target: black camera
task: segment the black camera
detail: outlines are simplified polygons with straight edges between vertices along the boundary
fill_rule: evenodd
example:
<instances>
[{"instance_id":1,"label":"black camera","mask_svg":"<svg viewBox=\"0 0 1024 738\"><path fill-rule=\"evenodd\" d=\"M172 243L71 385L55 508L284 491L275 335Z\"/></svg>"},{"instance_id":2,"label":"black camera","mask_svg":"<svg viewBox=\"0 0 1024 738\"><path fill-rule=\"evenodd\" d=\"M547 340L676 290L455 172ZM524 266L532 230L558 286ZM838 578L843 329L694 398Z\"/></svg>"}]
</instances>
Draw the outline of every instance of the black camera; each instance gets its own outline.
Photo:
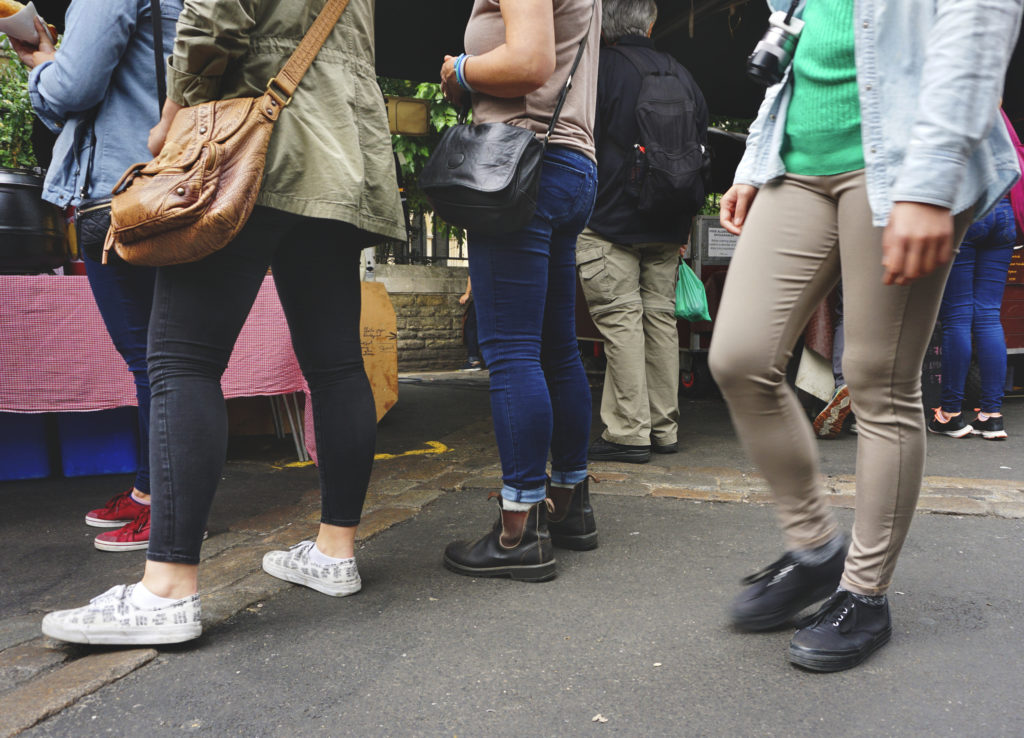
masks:
<instances>
[{"instance_id":1,"label":"black camera","mask_svg":"<svg viewBox=\"0 0 1024 738\"><path fill-rule=\"evenodd\" d=\"M779 83L791 62L804 22L797 18L792 17L798 3L794 2L788 13L784 11L776 11L769 17L769 28L755 47L747 61L747 75L762 85L769 86Z\"/></svg>"}]
</instances>

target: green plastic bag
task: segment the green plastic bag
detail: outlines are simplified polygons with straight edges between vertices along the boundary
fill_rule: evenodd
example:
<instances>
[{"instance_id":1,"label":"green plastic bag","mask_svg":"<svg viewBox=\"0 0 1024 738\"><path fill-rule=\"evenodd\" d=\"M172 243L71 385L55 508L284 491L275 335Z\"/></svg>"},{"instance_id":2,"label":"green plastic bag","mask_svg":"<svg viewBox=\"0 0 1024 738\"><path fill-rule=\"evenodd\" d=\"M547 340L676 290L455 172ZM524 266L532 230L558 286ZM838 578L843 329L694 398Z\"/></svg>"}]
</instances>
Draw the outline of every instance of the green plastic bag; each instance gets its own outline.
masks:
<instances>
[{"instance_id":1,"label":"green plastic bag","mask_svg":"<svg viewBox=\"0 0 1024 738\"><path fill-rule=\"evenodd\" d=\"M701 281L685 261L681 260L676 288L675 316L692 322L711 320L709 312L705 289Z\"/></svg>"}]
</instances>

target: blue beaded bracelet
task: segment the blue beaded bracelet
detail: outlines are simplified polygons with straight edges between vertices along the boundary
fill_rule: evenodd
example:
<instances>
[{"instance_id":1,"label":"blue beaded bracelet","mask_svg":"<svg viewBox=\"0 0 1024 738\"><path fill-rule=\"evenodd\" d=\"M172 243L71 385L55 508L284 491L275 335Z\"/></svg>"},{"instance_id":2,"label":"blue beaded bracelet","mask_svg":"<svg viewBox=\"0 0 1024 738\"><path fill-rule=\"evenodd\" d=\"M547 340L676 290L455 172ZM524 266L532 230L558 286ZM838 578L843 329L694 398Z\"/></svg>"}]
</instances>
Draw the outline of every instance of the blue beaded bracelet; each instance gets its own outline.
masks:
<instances>
[{"instance_id":1,"label":"blue beaded bracelet","mask_svg":"<svg viewBox=\"0 0 1024 738\"><path fill-rule=\"evenodd\" d=\"M463 89L471 93L475 93L477 91L467 82L465 75L464 66L466 61L470 55L463 53L456 58L454 64L454 69L457 82Z\"/></svg>"}]
</instances>

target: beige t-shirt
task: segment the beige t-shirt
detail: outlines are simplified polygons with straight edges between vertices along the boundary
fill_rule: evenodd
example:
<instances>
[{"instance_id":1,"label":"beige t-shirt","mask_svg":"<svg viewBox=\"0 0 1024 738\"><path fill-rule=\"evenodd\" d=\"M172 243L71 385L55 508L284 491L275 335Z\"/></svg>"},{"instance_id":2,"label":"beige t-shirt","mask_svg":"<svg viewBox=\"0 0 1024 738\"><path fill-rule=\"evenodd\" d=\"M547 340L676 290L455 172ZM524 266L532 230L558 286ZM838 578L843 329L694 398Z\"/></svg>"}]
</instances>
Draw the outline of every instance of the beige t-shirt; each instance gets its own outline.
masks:
<instances>
[{"instance_id":1,"label":"beige t-shirt","mask_svg":"<svg viewBox=\"0 0 1024 738\"><path fill-rule=\"evenodd\" d=\"M587 45L573 80L573 84L549 141L578 151L595 160L594 130L600 35L601 0L553 0L554 12L556 59L556 70L543 86L525 96L516 98L500 98L482 94L473 94L473 120L477 123L504 122L523 127L543 135L546 131L584 35L590 23ZM500 8L500 0L476 0L463 38L467 54L484 54L505 42L505 27Z\"/></svg>"}]
</instances>

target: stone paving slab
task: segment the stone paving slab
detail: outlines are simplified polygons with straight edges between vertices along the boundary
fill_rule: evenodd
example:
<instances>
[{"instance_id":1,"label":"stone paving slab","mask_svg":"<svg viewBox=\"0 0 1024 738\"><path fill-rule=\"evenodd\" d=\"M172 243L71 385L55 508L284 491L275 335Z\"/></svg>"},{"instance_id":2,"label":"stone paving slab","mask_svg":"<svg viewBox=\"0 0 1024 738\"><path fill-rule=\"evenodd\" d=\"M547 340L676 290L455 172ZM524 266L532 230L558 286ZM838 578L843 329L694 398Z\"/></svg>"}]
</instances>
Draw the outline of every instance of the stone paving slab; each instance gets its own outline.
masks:
<instances>
[{"instance_id":1,"label":"stone paving slab","mask_svg":"<svg viewBox=\"0 0 1024 738\"><path fill-rule=\"evenodd\" d=\"M76 660L54 671L49 672L17 689L0 696L0 738L8 738L67 707L83 697L124 676L147 663L158 655L155 649L133 649L94 654Z\"/></svg>"}]
</instances>

